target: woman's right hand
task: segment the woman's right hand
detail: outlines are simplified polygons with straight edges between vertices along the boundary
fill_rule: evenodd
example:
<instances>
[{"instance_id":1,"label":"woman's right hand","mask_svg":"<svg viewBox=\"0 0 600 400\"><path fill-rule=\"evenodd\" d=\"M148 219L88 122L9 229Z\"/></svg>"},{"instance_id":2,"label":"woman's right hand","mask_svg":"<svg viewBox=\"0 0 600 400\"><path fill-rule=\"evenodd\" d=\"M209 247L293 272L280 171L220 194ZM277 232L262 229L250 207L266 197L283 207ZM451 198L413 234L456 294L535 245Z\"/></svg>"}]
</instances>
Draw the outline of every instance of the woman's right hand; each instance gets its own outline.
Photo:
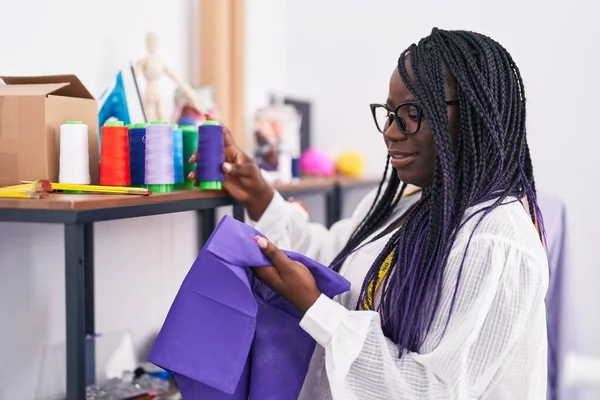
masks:
<instances>
[{"instance_id":1,"label":"woman's right hand","mask_svg":"<svg viewBox=\"0 0 600 400\"><path fill-rule=\"evenodd\" d=\"M224 126L224 143L225 163L221 166L226 176L222 186L226 192L238 201L242 203L246 209L250 218L255 221L258 221L270 203L274 195L274 191L264 179L257 164L237 146L229 129ZM189 162L193 164L197 161L197 152L194 152ZM195 169L189 174L188 179L193 180L197 177Z\"/></svg>"}]
</instances>

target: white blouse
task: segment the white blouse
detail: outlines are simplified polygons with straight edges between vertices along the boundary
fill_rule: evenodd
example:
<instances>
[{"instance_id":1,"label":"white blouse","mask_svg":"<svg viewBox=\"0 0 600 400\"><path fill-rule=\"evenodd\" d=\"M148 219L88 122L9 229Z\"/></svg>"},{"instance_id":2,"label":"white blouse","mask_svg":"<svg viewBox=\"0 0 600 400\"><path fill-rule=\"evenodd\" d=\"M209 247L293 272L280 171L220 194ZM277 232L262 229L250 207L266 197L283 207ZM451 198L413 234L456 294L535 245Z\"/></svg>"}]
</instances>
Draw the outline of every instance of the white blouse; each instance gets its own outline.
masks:
<instances>
[{"instance_id":1,"label":"white blouse","mask_svg":"<svg viewBox=\"0 0 600 400\"><path fill-rule=\"evenodd\" d=\"M390 237L391 233L361 248L347 258L339 272L351 282L351 290L332 300L322 295L301 320L300 326L318 342L300 396L302 400L332 400L472 399L546 399L547 365L547 338L544 300L548 284L549 270L546 254L528 214L518 201L495 208L477 227L465 256L466 243L479 217L474 217L460 230L450 254L444 277L441 301L432 326L419 352L409 352L399 359L396 345L383 335L377 311L354 311L366 273ZM343 247L354 229L367 213L375 195L373 190L357 207L352 217L338 222L328 230L323 225L309 222L307 213L299 206L288 202L277 194L255 227L281 248L298 252L328 265ZM393 214L379 231L383 230L421 197L419 193L401 200ZM464 257L464 266L451 318L443 336L460 264ZM484 205L468 210L469 215Z\"/></svg>"}]
</instances>

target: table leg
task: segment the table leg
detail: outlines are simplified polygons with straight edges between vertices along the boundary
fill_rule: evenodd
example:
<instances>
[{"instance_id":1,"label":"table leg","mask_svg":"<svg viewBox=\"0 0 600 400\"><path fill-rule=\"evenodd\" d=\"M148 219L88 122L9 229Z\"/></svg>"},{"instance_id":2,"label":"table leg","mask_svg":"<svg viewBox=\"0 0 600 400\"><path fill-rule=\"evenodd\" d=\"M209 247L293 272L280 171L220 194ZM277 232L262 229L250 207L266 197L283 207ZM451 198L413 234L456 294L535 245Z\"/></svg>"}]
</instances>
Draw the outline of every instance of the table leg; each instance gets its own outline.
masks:
<instances>
[{"instance_id":1,"label":"table leg","mask_svg":"<svg viewBox=\"0 0 600 400\"><path fill-rule=\"evenodd\" d=\"M199 220L198 227L198 251L200 251L205 243L208 239L212 233L216 224L216 208L197 210Z\"/></svg>"},{"instance_id":2,"label":"table leg","mask_svg":"<svg viewBox=\"0 0 600 400\"><path fill-rule=\"evenodd\" d=\"M95 329L94 316L94 276L93 253L93 224L65 224L65 265L66 309L66 365L67 399L72 400L79 400L85 398L85 387L95 382L95 365L94 342Z\"/></svg>"},{"instance_id":3,"label":"table leg","mask_svg":"<svg viewBox=\"0 0 600 400\"><path fill-rule=\"evenodd\" d=\"M326 219L327 227L330 228L333 224L341 219L343 203L342 194L342 189L337 185L325 196L326 206Z\"/></svg>"},{"instance_id":4,"label":"table leg","mask_svg":"<svg viewBox=\"0 0 600 400\"><path fill-rule=\"evenodd\" d=\"M233 217L237 220L244 222L245 220L245 210L243 205L239 203L236 202L233 207Z\"/></svg>"}]
</instances>

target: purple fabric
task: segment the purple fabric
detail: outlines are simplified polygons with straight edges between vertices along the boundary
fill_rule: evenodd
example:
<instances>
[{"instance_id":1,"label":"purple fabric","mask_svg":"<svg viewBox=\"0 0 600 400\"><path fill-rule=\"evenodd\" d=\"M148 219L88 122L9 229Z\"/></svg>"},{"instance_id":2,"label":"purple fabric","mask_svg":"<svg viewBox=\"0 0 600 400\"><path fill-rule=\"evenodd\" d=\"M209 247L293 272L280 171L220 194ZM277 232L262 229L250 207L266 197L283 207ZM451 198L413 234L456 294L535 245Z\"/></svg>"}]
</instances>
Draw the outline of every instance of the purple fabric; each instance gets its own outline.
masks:
<instances>
[{"instance_id":1,"label":"purple fabric","mask_svg":"<svg viewBox=\"0 0 600 400\"><path fill-rule=\"evenodd\" d=\"M574 293L572 285L571 271L568 264L568 255L566 213L564 204L556 197L545 194L539 194L538 204L542 213L547 239L550 274L549 286L546 298L548 336L548 381L547 400L553 400L564 399L575 400L577 395L574 390L566 391L561 386L560 379L565 353L576 350L576 330L575 311L573 301Z\"/></svg>"},{"instance_id":2,"label":"purple fabric","mask_svg":"<svg viewBox=\"0 0 600 400\"><path fill-rule=\"evenodd\" d=\"M185 400L234 400L243 399L278 400L297 399L305 377L315 344L314 340L299 327L300 316L288 302L256 279L246 268L271 264L252 239L261 234L248 225L227 216L220 221L190 269L173 303L148 359L153 363L173 373ZM306 265L313 275L321 292L330 297L346 292L351 288L349 282L335 272L311 259L293 252L285 252L290 258Z\"/></svg>"}]
</instances>

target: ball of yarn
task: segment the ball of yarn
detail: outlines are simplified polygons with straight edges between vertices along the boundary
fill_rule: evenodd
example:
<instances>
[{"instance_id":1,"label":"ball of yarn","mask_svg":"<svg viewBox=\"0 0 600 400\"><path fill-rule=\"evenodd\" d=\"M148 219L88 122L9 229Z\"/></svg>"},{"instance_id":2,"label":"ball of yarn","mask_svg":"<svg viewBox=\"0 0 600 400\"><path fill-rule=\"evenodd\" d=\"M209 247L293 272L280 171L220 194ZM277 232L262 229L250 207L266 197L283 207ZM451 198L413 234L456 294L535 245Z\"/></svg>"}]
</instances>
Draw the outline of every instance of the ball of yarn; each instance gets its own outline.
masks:
<instances>
[{"instance_id":1,"label":"ball of yarn","mask_svg":"<svg viewBox=\"0 0 600 400\"><path fill-rule=\"evenodd\" d=\"M337 170L340 174L351 177L361 177L364 171L365 165L364 157L360 154L356 152L344 152L338 157L337 162Z\"/></svg>"},{"instance_id":2,"label":"ball of yarn","mask_svg":"<svg viewBox=\"0 0 600 400\"><path fill-rule=\"evenodd\" d=\"M331 176L335 174L335 164L332 158L324 151L314 148L309 148L300 156L300 169L302 173L311 175L324 176Z\"/></svg>"}]
</instances>

